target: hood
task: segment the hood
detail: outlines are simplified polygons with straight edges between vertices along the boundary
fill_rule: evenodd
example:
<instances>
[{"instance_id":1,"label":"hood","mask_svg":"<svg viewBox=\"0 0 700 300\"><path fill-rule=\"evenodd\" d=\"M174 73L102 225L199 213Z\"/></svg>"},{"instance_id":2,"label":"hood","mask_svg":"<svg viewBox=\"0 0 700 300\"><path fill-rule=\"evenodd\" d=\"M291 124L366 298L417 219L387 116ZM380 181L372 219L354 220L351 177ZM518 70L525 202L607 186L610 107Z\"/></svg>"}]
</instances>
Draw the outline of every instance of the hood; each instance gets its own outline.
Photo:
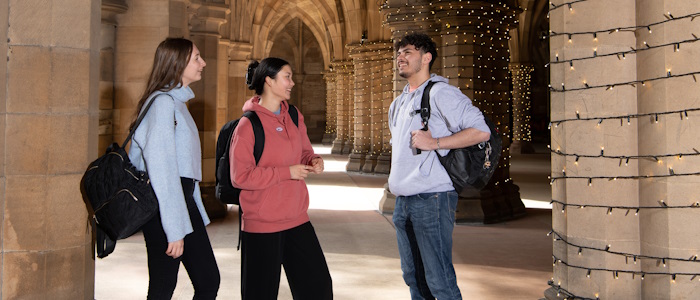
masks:
<instances>
[{"instance_id":1,"label":"hood","mask_svg":"<svg viewBox=\"0 0 700 300\"><path fill-rule=\"evenodd\" d=\"M445 78L439 75L433 74L431 74L430 78L425 82L417 89L415 90L420 90L422 95L422 91L426 85L428 81L449 83L448 79ZM406 84L402 92L407 94L410 93L410 85Z\"/></svg>"},{"instance_id":2,"label":"hood","mask_svg":"<svg viewBox=\"0 0 700 300\"><path fill-rule=\"evenodd\" d=\"M268 115L272 117L278 117L275 114L259 104L260 100L260 97L256 95L251 98L244 103L242 110L244 112L250 111L254 111L258 114ZM288 109L288 104L286 100L280 103L281 107L280 116L286 116Z\"/></svg>"}]
</instances>

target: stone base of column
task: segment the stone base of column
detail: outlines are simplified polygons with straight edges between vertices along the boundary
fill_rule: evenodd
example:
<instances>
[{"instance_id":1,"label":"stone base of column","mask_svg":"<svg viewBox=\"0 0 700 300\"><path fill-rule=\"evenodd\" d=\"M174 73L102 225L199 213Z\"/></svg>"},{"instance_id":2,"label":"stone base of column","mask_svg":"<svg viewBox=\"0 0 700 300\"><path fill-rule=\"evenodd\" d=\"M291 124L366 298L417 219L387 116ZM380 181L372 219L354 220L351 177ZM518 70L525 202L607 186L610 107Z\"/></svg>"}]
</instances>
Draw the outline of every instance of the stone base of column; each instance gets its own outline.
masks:
<instances>
[{"instance_id":1,"label":"stone base of column","mask_svg":"<svg viewBox=\"0 0 700 300\"><path fill-rule=\"evenodd\" d=\"M332 146L331 153L334 154L342 154L344 145L344 141L342 140L336 139L332 142Z\"/></svg>"},{"instance_id":2,"label":"stone base of column","mask_svg":"<svg viewBox=\"0 0 700 300\"><path fill-rule=\"evenodd\" d=\"M219 200L215 196L215 186L211 184L204 184L200 186L201 194L204 207L210 219L214 219L223 218L227 215L227 205Z\"/></svg>"},{"instance_id":3,"label":"stone base of column","mask_svg":"<svg viewBox=\"0 0 700 300\"><path fill-rule=\"evenodd\" d=\"M379 204L379 209L382 214L393 214L395 206L396 198L395 194L390 193L388 187L388 183L384 185L384 194Z\"/></svg>"},{"instance_id":4,"label":"stone base of column","mask_svg":"<svg viewBox=\"0 0 700 300\"><path fill-rule=\"evenodd\" d=\"M385 174L389 174L391 167L391 155L388 153L381 153L377 158L376 166L374 168L374 173Z\"/></svg>"},{"instance_id":5,"label":"stone base of column","mask_svg":"<svg viewBox=\"0 0 700 300\"><path fill-rule=\"evenodd\" d=\"M563 295L557 296L558 292L553 288L551 287L543 292L546 300L563 300L564 298L564 296Z\"/></svg>"},{"instance_id":6,"label":"stone base of column","mask_svg":"<svg viewBox=\"0 0 700 300\"><path fill-rule=\"evenodd\" d=\"M362 172L368 173L372 173L376 167L378 155L374 154L367 154L364 159L364 163L362 167Z\"/></svg>"},{"instance_id":7,"label":"stone base of column","mask_svg":"<svg viewBox=\"0 0 700 300\"><path fill-rule=\"evenodd\" d=\"M491 224L510 220L524 216L526 214L524 205L520 198L518 186L508 182L508 183L478 191L472 190L465 190L460 194L457 206L456 218L456 222L462 224L474 223L485 224Z\"/></svg>"},{"instance_id":8,"label":"stone base of column","mask_svg":"<svg viewBox=\"0 0 700 300\"><path fill-rule=\"evenodd\" d=\"M530 142L516 140L518 141L513 141L510 146L510 153L519 154L534 154L535 152L534 148Z\"/></svg>"},{"instance_id":9,"label":"stone base of column","mask_svg":"<svg viewBox=\"0 0 700 300\"><path fill-rule=\"evenodd\" d=\"M342 154L351 154L353 149L354 144L353 141L348 141L343 145Z\"/></svg>"},{"instance_id":10,"label":"stone base of column","mask_svg":"<svg viewBox=\"0 0 700 300\"><path fill-rule=\"evenodd\" d=\"M336 138L336 134L334 133L324 133L322 140L322 144L327 145L329 145L333 143L333 142Z\"/></svg>"},{"instance_id":11,"label":"stone base of column","mask_svg":"<svg viewBox=\"0 0 700 300\"><path fill-rule=\"evenodd\" d=\"M355 172L360 172L362 169L366 161L365 160L365 154L361 153L350 153L348 162L346 166L346 171Z\"/></svg>"}]
</instances>

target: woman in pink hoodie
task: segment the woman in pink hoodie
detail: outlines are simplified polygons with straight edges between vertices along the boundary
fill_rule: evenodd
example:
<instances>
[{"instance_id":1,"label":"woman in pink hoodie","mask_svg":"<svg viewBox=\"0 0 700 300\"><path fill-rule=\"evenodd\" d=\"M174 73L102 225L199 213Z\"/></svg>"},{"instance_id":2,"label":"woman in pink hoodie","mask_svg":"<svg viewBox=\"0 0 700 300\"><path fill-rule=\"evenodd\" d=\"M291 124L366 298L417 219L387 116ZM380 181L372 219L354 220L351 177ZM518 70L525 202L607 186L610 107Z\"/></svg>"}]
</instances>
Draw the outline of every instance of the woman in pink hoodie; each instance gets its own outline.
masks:
<instances>
[{"instance_id":1,"label":"woman in pink hoodie","mask_svg":"<svg viewBox=\"0 0 700 300\"><path fill-rule=\"evenodd\" d=\"M292 70L288 62L282 59L271 57L258 62L250 62L246 76L246 84L257 94L244 104L243 111L254 111L263 125L265 140L263 152L257 165L253 153L255 138L251 122L246 118L241 118L233 136L229 154L232 185L242 190L239 198L242 211L242 259L241 292L243 300L256 300L277 299L281 269L283 265L294 299L332 300L332 282L323 252L308 215L309 195L304 179L311 173L320 174L324 168L322 158L314 153L307 134L302 114L298 112L298 127L289 116L289 100L293 85Z\"/></svg>"}]
</instances>

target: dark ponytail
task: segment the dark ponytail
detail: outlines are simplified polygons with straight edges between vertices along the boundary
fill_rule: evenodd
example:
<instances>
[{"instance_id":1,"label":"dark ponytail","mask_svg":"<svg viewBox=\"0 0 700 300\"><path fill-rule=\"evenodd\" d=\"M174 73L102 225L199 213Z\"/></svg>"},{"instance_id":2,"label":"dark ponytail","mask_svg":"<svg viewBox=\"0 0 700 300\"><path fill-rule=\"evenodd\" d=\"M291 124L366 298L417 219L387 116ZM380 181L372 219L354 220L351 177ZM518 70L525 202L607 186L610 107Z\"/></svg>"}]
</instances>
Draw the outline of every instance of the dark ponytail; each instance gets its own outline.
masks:
<instances>
[{"instance_id":1,"label":"dark ponytail","mask_svg":"<svg viewBox=\"0 0 700 300\"><path fill-rule=\"evenodd\" d=\"M250 62L246 74L246 83L249 90L255 90L256 95L262 95L265 84L265 78L268 77L274 79L279 72L284 66L289 64L286 60L274 57L268 57L259 62L254 60Z\"/></svg>"},{"instance_id":2,"label":"dark ponytail","mask_svg":"<svg viewBox=\"0 0 700 300\"><path fill-rule=\"evenodd\" d=\"M255 60L253 60L249 63L245 77L247 88L251 90L255 90L255 86L253 84L253 79L255 72L255 71L259 64L259 62Z\"/></svg>"}]
</instances>

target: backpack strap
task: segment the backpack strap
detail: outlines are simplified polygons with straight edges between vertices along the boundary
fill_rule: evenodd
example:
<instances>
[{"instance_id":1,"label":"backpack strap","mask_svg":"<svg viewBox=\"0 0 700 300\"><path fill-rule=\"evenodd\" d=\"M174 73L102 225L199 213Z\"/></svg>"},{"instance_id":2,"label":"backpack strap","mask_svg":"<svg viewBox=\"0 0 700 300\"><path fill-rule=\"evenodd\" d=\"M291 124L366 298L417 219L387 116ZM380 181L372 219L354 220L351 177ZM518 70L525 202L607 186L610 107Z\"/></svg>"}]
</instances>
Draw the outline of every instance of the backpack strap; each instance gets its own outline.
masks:
<instances>
[{"instance_id":1,"label":"backpack strap","mask_svg":"<svg viewBox=\"0 0 700 300\"><path fill-rule=\"evenodd\" d=\"M253 152L256 164L257 165L261 157L264 148L265 140L265 136L263 126L257 114L253 111L248 111L243 114L244 117L248 118L251 122L254 134L254 150Z\"/></svg>"},{"instance_id":2,"label":"backpack strap","mask_svg":"<svg viewBox=\"0 0 700 300\"><path fill-rule=\"evenodd\" d=\"M433 81L429 81L424 89L421 100L421 109L413 111L414 114L420 114L423 127L421 130L426 131L428 130L428 121L430 117L430 106L429 102L430 98L430 91L435 82ZM421 150L416 148L415 150L417 154L421 154Z\"/></svg>"},{"instance_id":3,"label":"backpack strap","mask_svg":"<svg viewBox=\"0 0 700 300\"><path fill-rule=\"evenodd\" d=\"M428 121L430 117L431 110L429 100L430 102L430 91L432 87L435 83L434 81L429 81L423 91L421 102L421 109L415 113L420 113L422 122L424 127L423 128L424 131L427 131L428 127Z\"/></svg>"},{"instance_id":4,"label":"backpack strap","mask_svg":"<svg viewBox=\"0 0 700 300\"><path fill-rule=\"evenodd\" d=\"M116 242L109 238L109 236L101 229L94 224L94 218L93 221L93 226L96 230L96 250L98 258L103 258L107 256L113 252L116 246Z\"/></svg>"},{"instance_id":5,"label":"backpack strap","mask_svg":"<svg viewBox=\"0 0 700 300\"><path fill-rule=\"evenodd\" d=\"M299 118L297 109L294 105L290 104L289 103L289 108L288 113L290 116L295 125L298 127L298 118Z\"/></svg>"}]
</instances>

